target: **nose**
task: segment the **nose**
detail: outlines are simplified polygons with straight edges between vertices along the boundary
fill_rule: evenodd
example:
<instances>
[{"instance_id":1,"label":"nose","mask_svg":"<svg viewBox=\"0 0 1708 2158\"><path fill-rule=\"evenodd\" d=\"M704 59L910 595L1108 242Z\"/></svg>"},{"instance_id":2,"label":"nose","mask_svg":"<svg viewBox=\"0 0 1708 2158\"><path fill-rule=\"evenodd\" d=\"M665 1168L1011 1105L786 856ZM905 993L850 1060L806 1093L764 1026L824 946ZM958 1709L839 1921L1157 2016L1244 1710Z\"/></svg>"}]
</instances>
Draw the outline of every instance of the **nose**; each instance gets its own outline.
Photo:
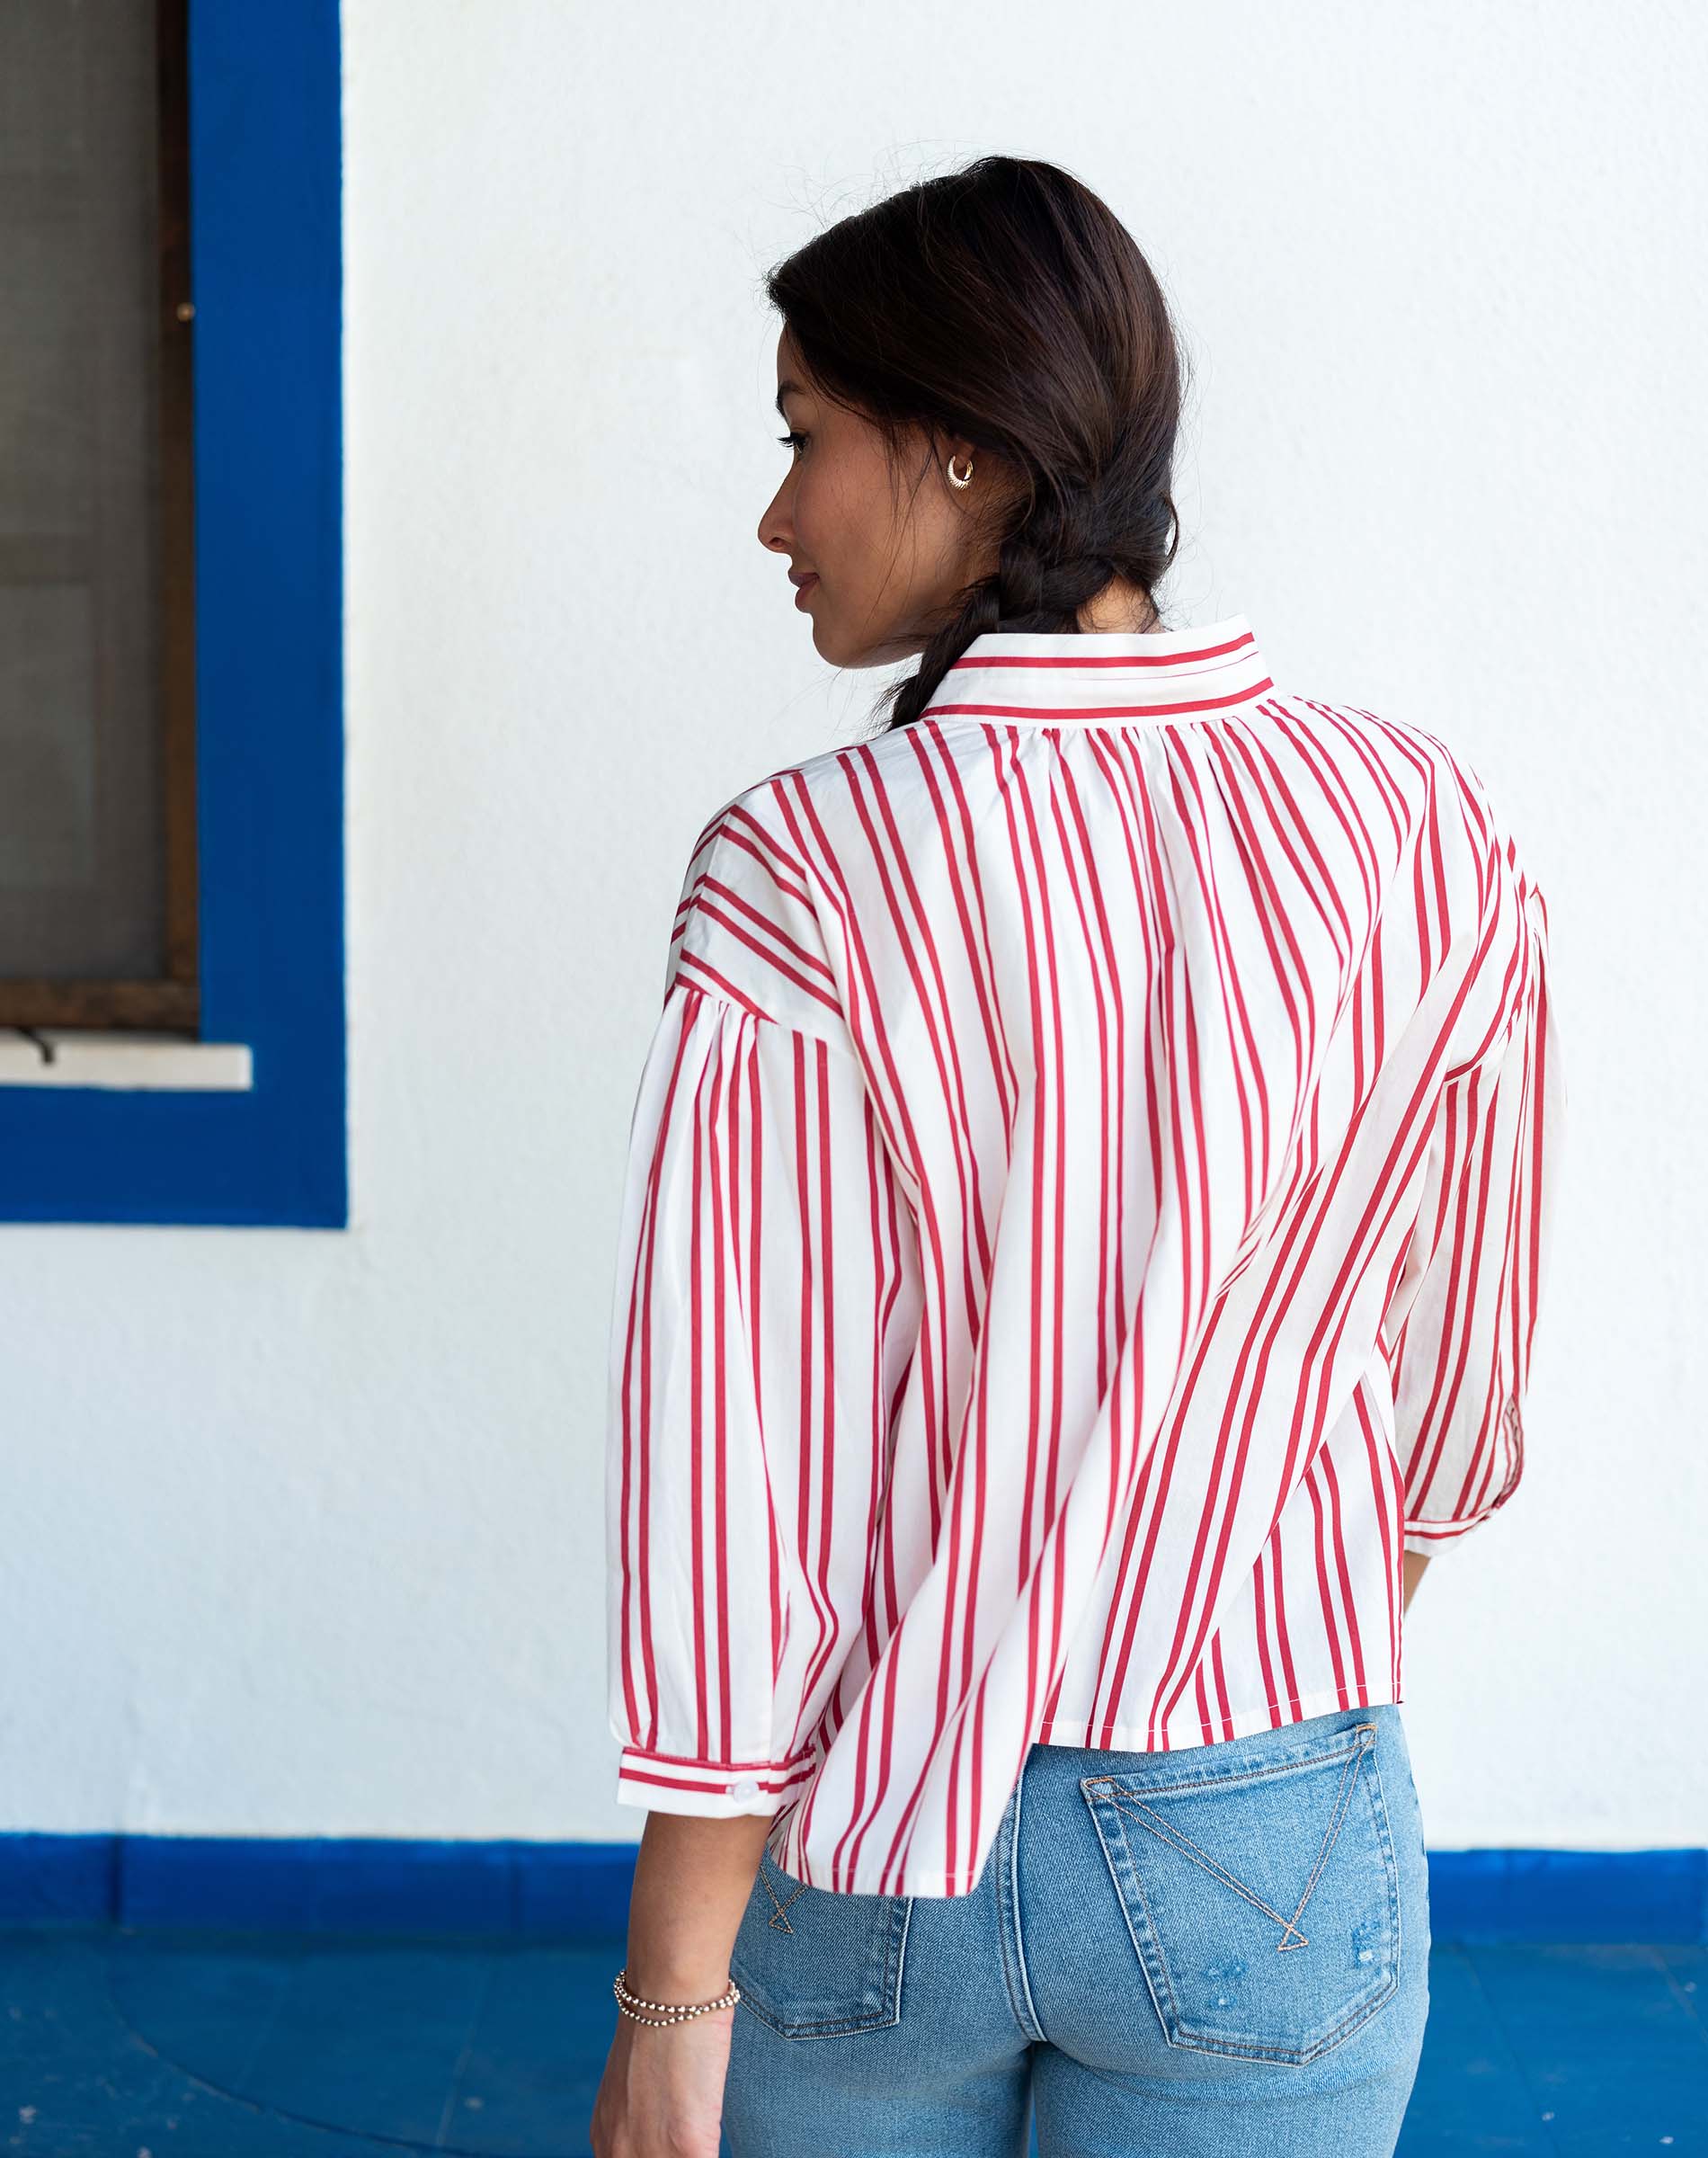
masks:
<instances>
[{"instance_id":1,"label":"nose","mask_svg":"<svg viewBox=\"0 0 1708 2158\"><path fill-rule=\"evenodd\" d=\"M793 525L782 504L787 488L787 481L768 505L758 525L757 535L761 545L770 551L786 553L793 551Z\"/></svg>"}]
</instances>

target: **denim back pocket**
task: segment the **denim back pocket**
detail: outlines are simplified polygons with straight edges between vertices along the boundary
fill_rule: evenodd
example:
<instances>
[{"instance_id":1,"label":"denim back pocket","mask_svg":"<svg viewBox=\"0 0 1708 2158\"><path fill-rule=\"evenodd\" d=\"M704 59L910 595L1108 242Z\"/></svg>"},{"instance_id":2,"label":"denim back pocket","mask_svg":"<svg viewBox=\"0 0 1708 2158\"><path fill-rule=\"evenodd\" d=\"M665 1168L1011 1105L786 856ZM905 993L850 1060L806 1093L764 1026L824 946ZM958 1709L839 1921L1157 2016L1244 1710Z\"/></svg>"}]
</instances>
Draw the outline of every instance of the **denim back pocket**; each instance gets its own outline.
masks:
<instances>
[{"instance_id":1,"label":"denim back pocket","mask_svg":"<svg viewBox=\"0 0 1708 2158\"><path fill-rule=\"evenodd\" d=\"M1311 1739L1281 1754L1241 1752L1237 1743L1193 1749L1178 1770L1080 1779L1167 2042L1197 2051L1285 2063L1308 2063L1349 2038L1398 1991L1401 1935L1398 1871L1375 1757L1376 1725L1364 1724Z\"/></svg>"},{"instance_id":2,"label":"denim back pocket","mask_svg":"<svg viewBox=\"0 0 1708 2158\"><path fill-rule=\"evenodd\" d=\"M730 1957L730 1974L743 1992L741 2003L782 2036L791 2038L829 2037L893 2026L899 2021L903 1956L912 1897L820 1890L794 1877L764 1854Z\"/></svg>"}]
</instances>

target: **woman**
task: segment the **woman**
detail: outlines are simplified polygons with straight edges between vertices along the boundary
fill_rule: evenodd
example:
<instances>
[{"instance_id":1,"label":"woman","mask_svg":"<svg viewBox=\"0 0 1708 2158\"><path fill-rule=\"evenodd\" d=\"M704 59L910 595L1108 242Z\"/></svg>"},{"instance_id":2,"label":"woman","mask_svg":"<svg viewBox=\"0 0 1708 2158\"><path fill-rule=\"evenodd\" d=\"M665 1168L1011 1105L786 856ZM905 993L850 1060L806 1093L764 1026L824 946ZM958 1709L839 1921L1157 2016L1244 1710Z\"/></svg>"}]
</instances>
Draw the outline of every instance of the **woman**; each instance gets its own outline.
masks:
<instances>
[{"instance_id":1,"label":"woman","mask_svg":"<svg viewBox=\"0 0 1708 2158\"><path fill-rule=\"evenodd\" d=\"M594 2143L600 2158L1024 2152L1090 2154L1391 2153L1416 2070L1428 2000L1424 1836L1401 1726L1401 1616L1430 1551L1485 1520L1513 1492L1563 1091L1545 981L1546 907L1476 773L1429 733L1277 684L1245 618L1170 629L1155 598L1179 534L1170 491L1182 372L1164 300L1137 246L1099 199L1049 164L990 156L843 220L770 274L788 468L758 534L786 562L821 656L840 667L917 657L876 734L758 780L712 816L686 867L658 1028L637 1093L617 1272L609 1492L610 1708L621 1800L648 1807Z\"/></svg>"}]
</instances>

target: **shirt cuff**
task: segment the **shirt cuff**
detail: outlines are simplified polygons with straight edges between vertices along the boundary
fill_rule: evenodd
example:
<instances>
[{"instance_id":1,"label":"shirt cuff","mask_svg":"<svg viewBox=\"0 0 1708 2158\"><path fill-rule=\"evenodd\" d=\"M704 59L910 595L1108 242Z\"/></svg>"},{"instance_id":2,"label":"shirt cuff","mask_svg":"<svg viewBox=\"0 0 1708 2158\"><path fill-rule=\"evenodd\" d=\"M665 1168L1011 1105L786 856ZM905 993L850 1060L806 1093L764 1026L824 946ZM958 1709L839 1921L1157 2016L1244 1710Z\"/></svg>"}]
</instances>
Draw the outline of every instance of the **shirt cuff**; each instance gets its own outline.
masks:
<instances>
[{"instance_id":1,"label":"shirt cuff","mask_svg":"<svg viewBox=\"0 0 1708 2158\"><path fill-rule=\"evenodd\" d=\"M1467 1519L1438 1520L1408 1520L1403 1524L1402 1546L1406 1552L1430 1556L1446 1545L1456 1540L1480 1526L1490 1517L1486 1513Z\"/></svg>"},{"instance_id":2,"label":"shirt cuff","mask_svg":"<svg viewBox=\"0 0 1708 2158\"><path fill-rule=\"evenodd\" d=\"M667 1813L711 1817L775 1814L804 1787L815 1763L810 1749L782 1764L760 1761L710 1762L625 1744L618 1762L617 1802Z\"/></svg>"}]
</instances>

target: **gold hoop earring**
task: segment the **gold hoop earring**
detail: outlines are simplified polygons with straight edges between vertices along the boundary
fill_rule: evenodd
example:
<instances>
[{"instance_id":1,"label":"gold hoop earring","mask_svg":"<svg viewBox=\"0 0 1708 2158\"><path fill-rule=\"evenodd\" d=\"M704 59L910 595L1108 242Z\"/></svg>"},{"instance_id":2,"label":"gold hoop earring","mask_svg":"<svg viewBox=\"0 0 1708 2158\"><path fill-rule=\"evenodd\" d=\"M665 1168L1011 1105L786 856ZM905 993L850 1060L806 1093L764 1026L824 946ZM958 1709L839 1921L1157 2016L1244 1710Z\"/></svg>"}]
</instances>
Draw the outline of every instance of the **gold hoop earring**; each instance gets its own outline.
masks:
<instances>
[{"instance_id":1,"label":"gold hoop earring","mask_svg":"<svg viewBox=\"0 0 1708 2158\"><path fill-rule=\"evenodd\" d=\"M957 475L955 468L957 459L952 454L947 462L947 470L949 482L957 488L964 488L970 485L973 473L973 461L970 454L964 459L966 468L965 476Z\"/></svg>"}]
</instances>

